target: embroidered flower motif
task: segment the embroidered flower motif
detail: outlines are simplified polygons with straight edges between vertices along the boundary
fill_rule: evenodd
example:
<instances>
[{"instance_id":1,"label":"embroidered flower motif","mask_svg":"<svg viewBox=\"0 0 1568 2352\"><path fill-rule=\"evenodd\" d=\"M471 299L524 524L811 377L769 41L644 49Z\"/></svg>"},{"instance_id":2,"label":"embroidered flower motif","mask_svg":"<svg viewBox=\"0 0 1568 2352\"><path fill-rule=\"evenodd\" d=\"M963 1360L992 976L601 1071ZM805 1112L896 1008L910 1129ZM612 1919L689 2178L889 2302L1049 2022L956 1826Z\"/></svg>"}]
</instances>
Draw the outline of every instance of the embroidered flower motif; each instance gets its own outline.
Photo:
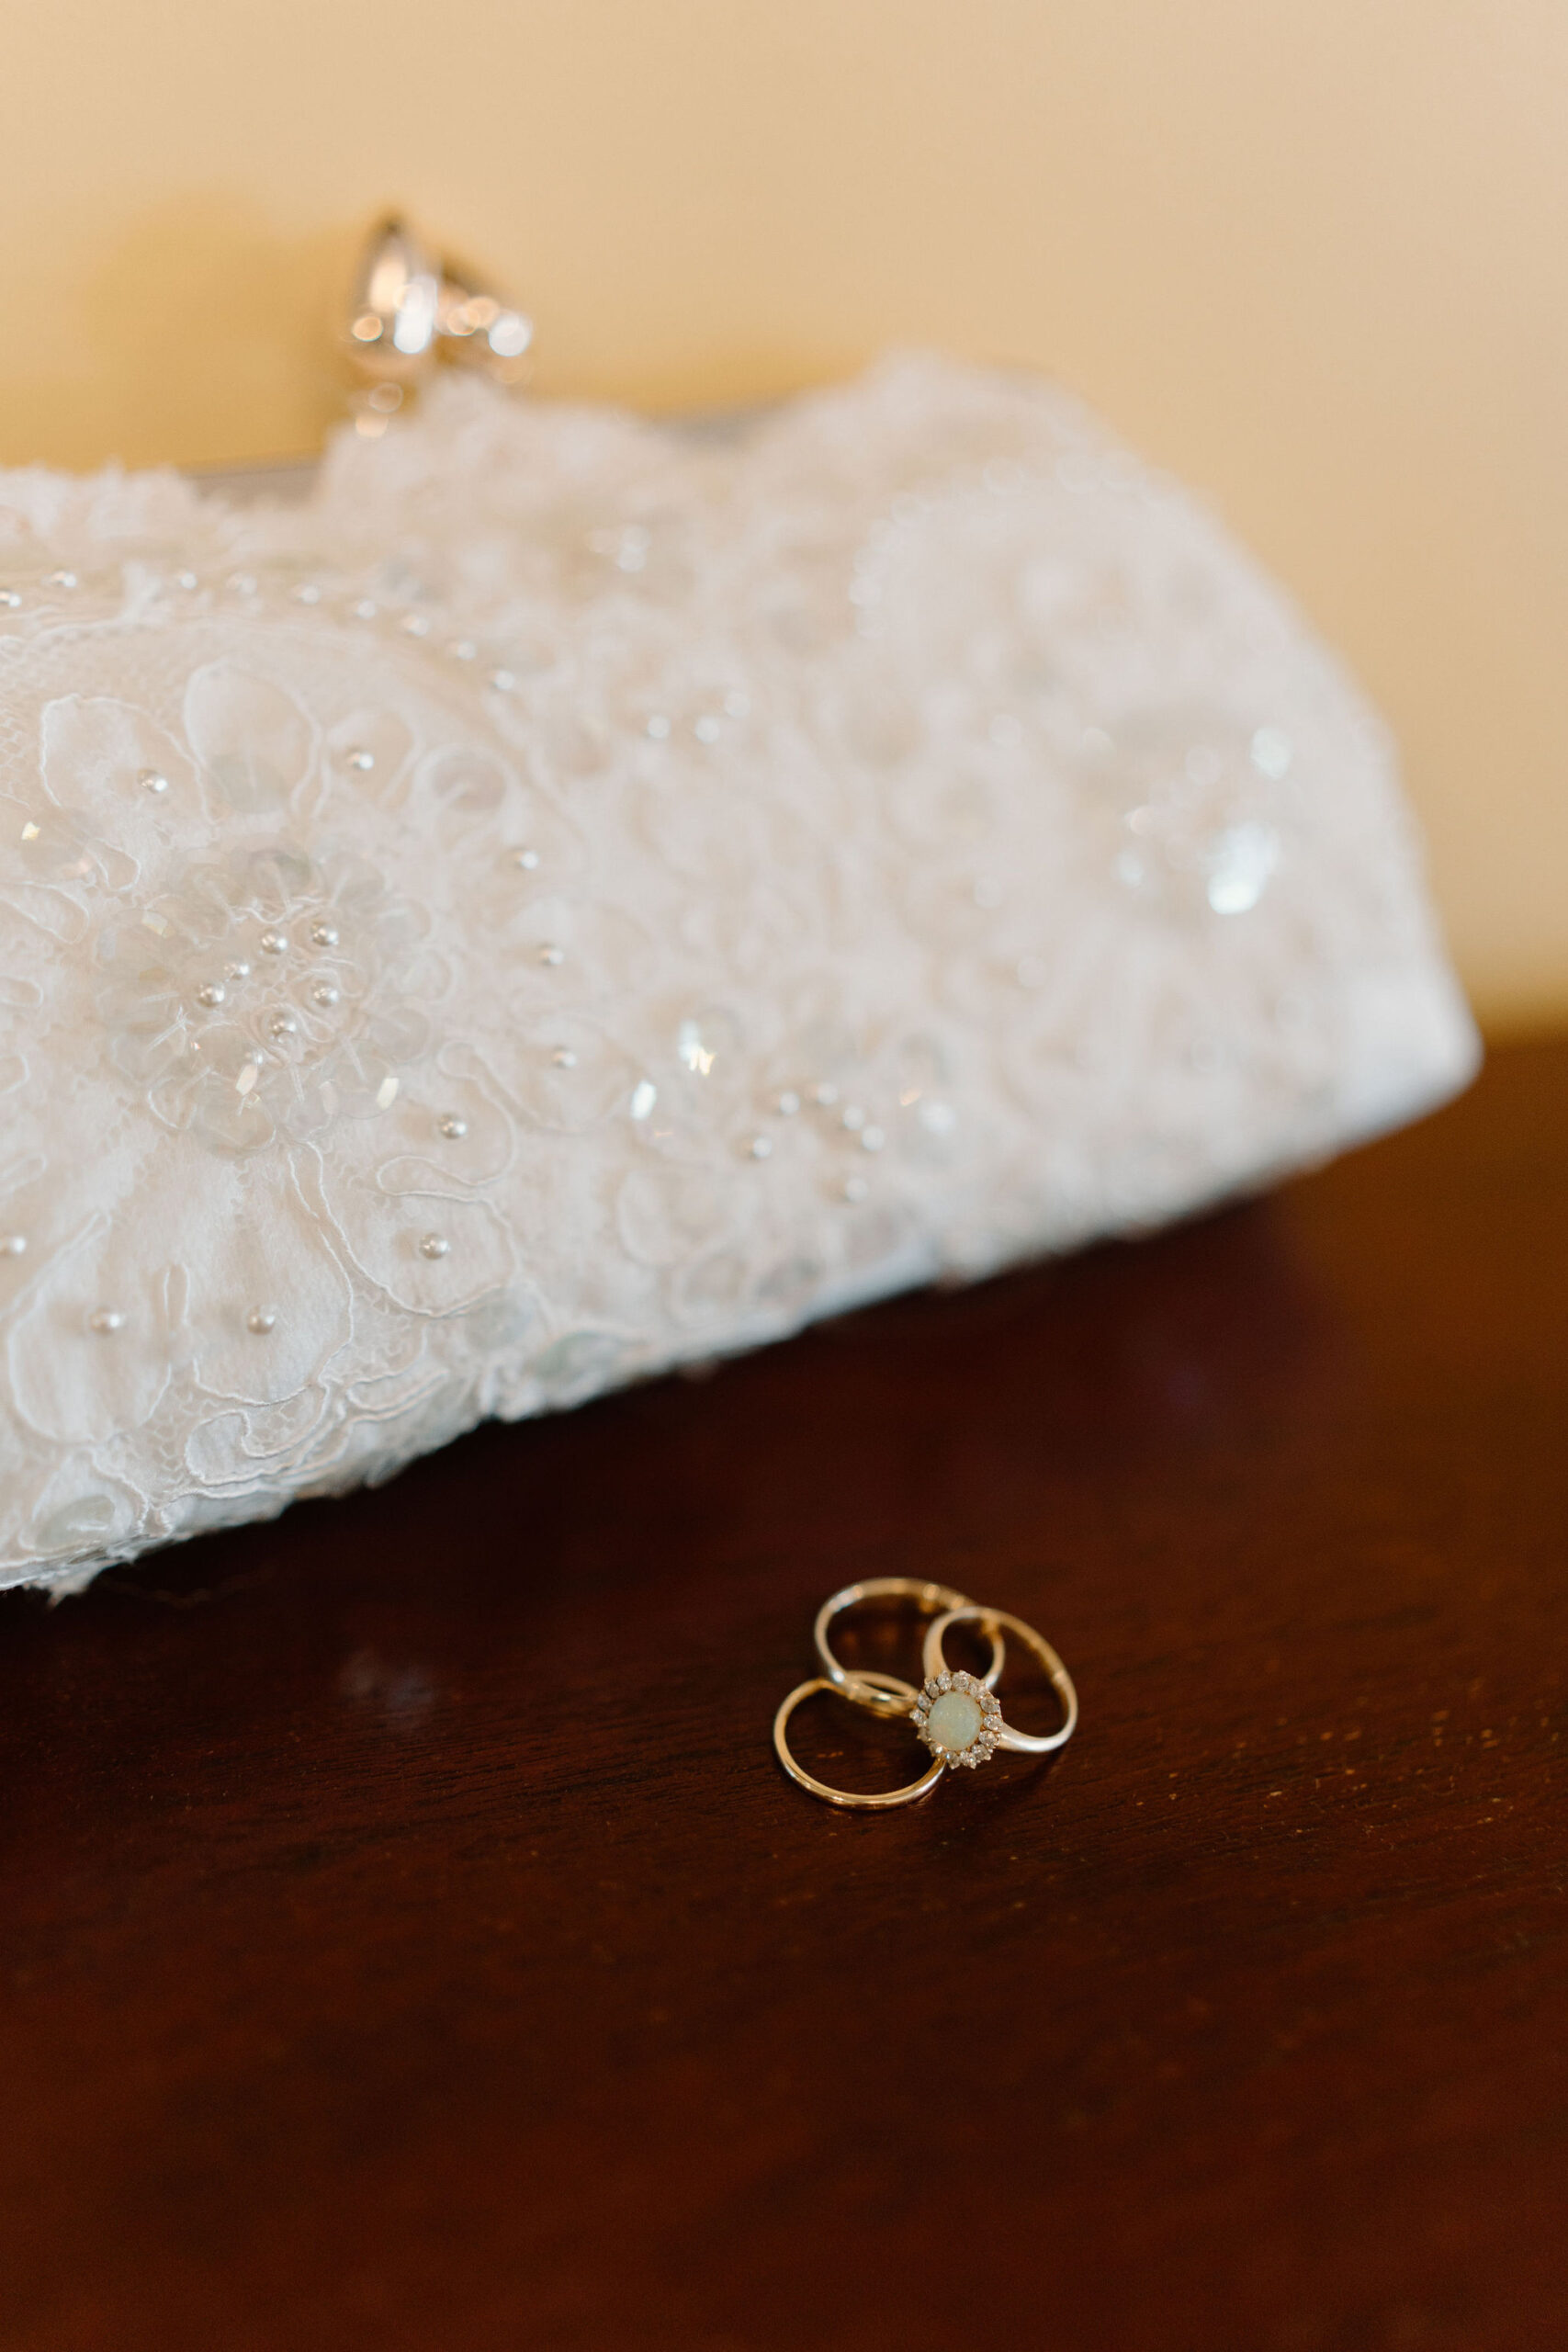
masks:
<instances>
[{"instance_id":1,"label":"embroidered flower motif","mask_svg":"<svg viewBox=\"0 0 1568 2352\"><path fill-rule=\"evenodd\" d=\"M14 860L0 859L1 1000L20 1014L19 1043L63 1019L82 1035L79 1081L50 1103L44 1054L0 1057L0 1085L34 1090L29 1122L56 1149L0 1169L0 1317L18 1428L60 1450L28 1523L41 1556L96 1539L109 1546L146 1518L118 1463L185 1457L186 1524L210 1507L201 1498L322 1464L341 1447L332 1399L355 1380L367 1409L391 1422L429 1393L419 1321L503 1301L518 1270L515 1245L484 1193L511 1157L500 1107L473 1057L443 1074L432 1008L449 986L451 956L431 951L434 898L410 846L429 811L387 799L420 734L451 737L453 718L436 706L409 718L360 706L336 725L320 723L298 696L231 661L197 661L184 684L176 658L154 707L78 691L42 701L37 777L19 780ZM7 901L26 929L59 943L69 960L40 967L12 943ZM118 668L113 639L76 646L73 674ZM513 1333L527 1329L532 1309L518 1299L501 1319Z\"/></svg>"},{"instance_id":2,"label":"embroidered flower motif","mask_svg":"<svg viewBox=\"0 0 1568 2352\"><path fill-rule=\"evenodd\" d=\"M355 854L329 851L316 858L296 845L234 850L223 862L189 867L176 886L101 933L95 959L96 1003L119 1069L146 1085L156 1116L221 1151L263 1149L279 1135L319 1137L339 1119L374 1119L396 1101L403 1070L428 1049L430 1021L411 994L413 968L428 920L391 896L378 871Z\"/></svg>"}]
</instances>

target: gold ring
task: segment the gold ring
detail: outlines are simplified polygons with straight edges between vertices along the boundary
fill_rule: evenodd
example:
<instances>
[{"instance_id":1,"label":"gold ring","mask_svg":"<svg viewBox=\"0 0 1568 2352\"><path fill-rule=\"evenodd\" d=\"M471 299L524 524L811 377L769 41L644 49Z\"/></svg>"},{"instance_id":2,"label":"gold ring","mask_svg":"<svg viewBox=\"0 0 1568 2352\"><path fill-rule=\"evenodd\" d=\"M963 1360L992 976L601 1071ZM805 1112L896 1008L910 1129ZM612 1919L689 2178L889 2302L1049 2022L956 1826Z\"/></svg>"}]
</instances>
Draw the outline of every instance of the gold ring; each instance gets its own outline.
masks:
<instances>
[{"instance_id":1,"label":"gold ring","mask_svg":"<svg viewBox=\"0 0 1568 2352\"><path fill-rule=\"evenodd\" d=\"M974 1609L964 1594L938 1583L909 1577L882 1577L852 1583L827 1599L818 1612L814 1631L815 1646L826 1677L835 1690L853 1702L885 1716L909 1713L920 1694L914 1686L896 1677L871 1673L852 1674L837 1660L829 1643L829 1628L836 1616L865 1600L907 1600L927 1613ZM1006 1656L1005 1642L991 1631L992 1660L982 1681L988 1691L1002 1673Z\"/></svg>"},{"instance_id":2,"label":"gold ring","mask_svg":"<svg viewBox=\"0 0 1568 2352\"><path fill-rule=\"evenodd\" d=\"M796 1783L819 1799L840 1809L886 1810L914 1802L932 1790L946 1768L944 1759L935 1760L919 1781L889 1792L864 1794L835 1789L809 1774L795 1760L788 1745L785 1728L795 1709L803 1700L818 1691L830 1691L842 1698L850 1695L840 1685L826 1677L814 1677L796 1687L779 1705L773 1723L773 1745L782 1766ZM897 1678L868 1673L858 1679L886 1690L903 1691L910 1688Z\"/></svg>"},{"instance_id":3,"label":"gold ring","mask_svg":"<svg viewBox=\"0 0 1568 2352\"><path fill-rule=\"evenodd\" d=\"M918 1735L941 1762L978 1765L998 1749L1041 1756L1060 1748L1071 1737L1077 1720L1077 1699L1070 1676L1054 1647L1032 1625L1009 1612L972 1602L948 1609L928 1628L922 1654L927 1679L910 1713ZM1042 1736L1024 1735L1006 1724L997 1700L971 1676L947 1669L942 1642L949 1626L961 1622L975 1622L995 1638L1002 1627L1024 1644L1043 1665L1061 1702L1065 1721L1055 1732Z\"/></svg>"}]
</instances>

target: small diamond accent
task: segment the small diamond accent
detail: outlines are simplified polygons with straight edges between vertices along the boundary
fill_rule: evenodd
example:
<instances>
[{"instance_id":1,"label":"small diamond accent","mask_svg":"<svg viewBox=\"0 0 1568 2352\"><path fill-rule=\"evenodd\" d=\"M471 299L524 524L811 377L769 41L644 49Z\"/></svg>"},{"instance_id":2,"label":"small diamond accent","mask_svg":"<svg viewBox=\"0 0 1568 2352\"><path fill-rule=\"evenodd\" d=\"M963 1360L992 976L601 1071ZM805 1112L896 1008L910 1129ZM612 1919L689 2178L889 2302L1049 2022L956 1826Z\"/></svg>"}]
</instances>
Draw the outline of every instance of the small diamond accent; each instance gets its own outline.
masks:
<instances>
[{"instance_id":1,"label":"small diamond accent","mask_svg":"<svg viewBox=\"0 0 1568 2352\"><path fill-rule=\"evenodd\" d=\"M1002 1719L998 1702L978 1679L963 1669L928 1677L910 1712L910 1721L918 1736L937 1759L953 1768L976 1769L991 1758L999 1745Z\"/></svg>"}]
</instances>

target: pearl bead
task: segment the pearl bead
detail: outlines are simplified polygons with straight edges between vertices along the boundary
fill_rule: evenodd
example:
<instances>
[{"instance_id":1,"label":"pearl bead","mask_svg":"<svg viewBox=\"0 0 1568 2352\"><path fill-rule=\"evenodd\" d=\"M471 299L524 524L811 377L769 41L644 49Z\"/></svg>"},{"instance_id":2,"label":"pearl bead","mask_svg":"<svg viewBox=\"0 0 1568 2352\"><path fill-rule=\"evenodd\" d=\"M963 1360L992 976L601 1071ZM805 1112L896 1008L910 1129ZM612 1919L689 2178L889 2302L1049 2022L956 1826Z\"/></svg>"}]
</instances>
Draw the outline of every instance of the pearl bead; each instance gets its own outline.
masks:
<instances>
[{"instance_id":1,"label":"pearl bead","mask_svg":"<svg viewBox=\"0 0 1568 2352\"><path fill-rule=\"evenodd\" d=\"M468 1122L457 1114L446 1114L438 1121L438 1131L443 1137L455 1140L462 1139L468 1134Z\"/></svg>"},{"instance_id":2,"label":"pearl bead","mask_svg":"<svg viewBox=\"0 0 1568 2352\"><path fill-rule=\"evenodd\" d=\"M269 928L261 934L259 944L264 952L271 956L281 956L287 952L288 945L288 934Z\"/></svg>"},{"instance_id":3,"label":"pearl bead","mask_svg":"<svg viewBox=\"0 0 1568 2352\"><path fill-rule=\"evenodd\" d=\"M209 982L199 985L196 991L197 1001L206 1009L215 1009L226 1001L226 990L220 983Z\"/></svg>"},{"instance_id":4,"label":"pearl bead","mask_svg":"<svg viewBox=\"0 0 1568 2352\"><path fill-rule=\"evenodd\" d=\"M781 1114L787 1117L797 1114L801 1107L801 1096L794 1090L786 1090L777 1097L776 1107Z\"/></svg>"},{"instance_id":5,"label":"pearl bead","mask_svg":"<svg viewBox=\"0 0 1568 2352\"><path fill-rule=\"evenodd\" d=\"M754 1137L750 1146L750 1154L752 1159L761 1161L771 1156L773 1148L772 1139L765 1135Z\"/></svg>"},{"instance_id":6,"label":"pearl bead","mask_svg":"<svg viewBox=\"0 0 1568 2352\"><path fill-rule=\"evenodd\" d=\"M371 772L375 765L375 754L362 746L348 750L344 755L344 763L350 769L362 773Z\"/></svg>"},{"instance_id":7,"label":"pearl bead","mask_svg":"<svg viewBox=\"0 0 1568 2352\"><path fill-rule=\"evenodd\" d=\"M539 854L535 849L525 848L515 853L513 862L520 869L530 872L536 870L540 863Z\"/></svg>"},{"instance_id":8,"label":"pearl bead","mask_svg":"<svg viewBox=\"0 0 1568 2352\"><path fill-rule=\"evenodd\" d=\"M339 933L337 928L326 922L317 922L311 928L310 938L313 944L321 947L333 947L339 944Z\"/></svg>"},{"instance_id":9,"label":"pearl bead","mask_svg":"<svg viewBox=\"0 0 1568 2352\"><path fill-rule=\"evenodd\" d=\"M100 1336L110 1336L118 1332L123 1326L125 1319L123 1313L111 1307L101 1307L93 1313L89 1318L89 1327L94 1333Z\"/></svg>"},{"instance_id":10,"label":"pearl bead","mask_svg":"<svg viewBox=\"0 0 1568 2352\"><path fill-rule=\"evenodd\" d=\"M444 1258L449 1252L450 1243L446 1237L434 1232L423 1235L418 1245L420 1252L425 1259L434 1261Z\"/></svg>"},{"instance_id":11,"label":"pearl bead","mask_svg":"<svg viewBox=\"0 0 1568 2352\"><path fill-rule=\"evenodd\" d=\"M541 964L552 967L559 967L564 961L565 950L558 944L550 944L540 948L538 960Z\"/></svg>"},{"instance_id":12,"label":"pearl bead","mask_svg":"<svg viewBox=\"0 0 1568 2352\"><path fill-rule=\"evenodd\" d=\"M336 987L327 983L321 983L311 989L312 1001L319 1006L325 1008L335 1006L340 1001L340 992Z\"/></svg>"},{"instance_id":13,"label":"pearl bead","mask_svg":"<svg viewBox=\"0 0 1568 2352\"><path fill-rule=\"evenodd\" d=\"M1278 727L1265 726L1258 729L1252 737L1249 749L1252 761L1267 777L1274 781L1282 780L1292 763L1292 747L1289 737Z\"/></svg>"},{"instance_id":14,"label":"pearl bead","mask_svg":"<svg viewBox=\"0 0 1568 2352\"><path fill-rule=\"evenodd\" d=\"M271 1309L257 1307L251 1309L246 1317L246 1328L254 1336L267 1336L275 1329L277 1319L276 1313Z\"/></svg>"},{"instance_id":15,"label":"pearl bead","mask_svg":"<svg viewBox=\"0 0 1568 2352\"><path fill-rule=\"evenodd\" d=\"M567 1069L573 1069L577 1066L578 1057L575 1052L566 1047L558 1047L552 1054L551 1058L555 1067Z\"/></svg>"},{"instance_id":16,"label":"pearl bead","mask_svg":"<svg viewBox=\"0 0 1568 2352\"><path fill-rule=\"evenodd\" d=\"M0 1237L0 1256L17 1258L25 1254L28 1247L28 1237L18 1233L11 1233Z\"/></svg>"},{"instance_id":17,"label":"pearl bead","mask_svg":"<svg viewBox=\"0 0 1568 2352\"><path fill-rule=\"evenodd\" d=\"M169 780L166 775L153 768L144 768L138 772L137 782L141 788L155 796L161 796L169 789Z\"/></svg>"},{"instance_id":18,"label":"pearl bead","mask_svg":"<svg viewBox=\"0 0 1568 2352\"><path fill-rule=\"evenodd\" d=\"M298 1023L293 1016L285 1012L274 1015L268 1024L270 1035L277 1040L297 1033Z\"/></svg>"},{"instance_id":19,"label":"pearl bead","mask_svg":"<svg viewBox=\"0 0 1568 2352\"><path fill-rule=\"evenodd\" d=\"M868 1194L869 1186L865 1178L854 1174L847 1179L842 1188L843 1199L852 1204L858 1204L864 1201Z\"/></svg>"}]
</instances>

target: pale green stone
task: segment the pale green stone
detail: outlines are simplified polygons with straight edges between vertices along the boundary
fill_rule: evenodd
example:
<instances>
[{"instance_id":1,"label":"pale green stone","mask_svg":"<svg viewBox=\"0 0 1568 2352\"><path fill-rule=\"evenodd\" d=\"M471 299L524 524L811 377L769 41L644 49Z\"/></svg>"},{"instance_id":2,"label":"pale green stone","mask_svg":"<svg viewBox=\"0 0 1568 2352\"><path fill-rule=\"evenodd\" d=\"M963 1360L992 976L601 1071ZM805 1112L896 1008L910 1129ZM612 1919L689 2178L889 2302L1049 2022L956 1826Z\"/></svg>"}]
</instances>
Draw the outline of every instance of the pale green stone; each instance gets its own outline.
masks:
<instances>
[{"instance_id":1,"label":"pale green stone","mask_svg":"<svg viewBox=\"0 0 1568 2352\"><path fill-rule=\"evenodd\" d=\"M981 1711L975 1700L964 1691L951 1690L937 1698L930 1708L929 1729L933 1739L953 1754L970 1747L981 1729Z\"/></svg>"}]
</instances>

